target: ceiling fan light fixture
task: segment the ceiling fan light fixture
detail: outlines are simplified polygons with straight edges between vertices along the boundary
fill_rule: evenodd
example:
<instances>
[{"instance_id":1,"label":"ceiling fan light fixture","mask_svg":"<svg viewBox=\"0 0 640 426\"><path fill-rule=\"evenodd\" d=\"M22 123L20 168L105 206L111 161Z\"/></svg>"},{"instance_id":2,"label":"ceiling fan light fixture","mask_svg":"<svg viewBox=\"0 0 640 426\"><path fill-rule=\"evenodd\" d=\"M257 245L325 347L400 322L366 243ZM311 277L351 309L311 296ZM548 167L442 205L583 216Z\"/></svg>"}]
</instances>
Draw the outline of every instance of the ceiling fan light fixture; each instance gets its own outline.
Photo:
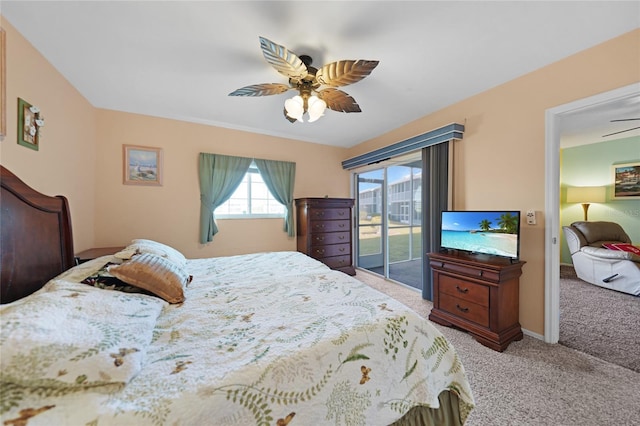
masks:
<instances>
[{"instance_id":1,"label":"ceiling fan light fixture","mask_svg":"<svg viewBox=\"0 0 640 426\"><path fill-rule=\"evenodd\" d=\"M303 115L305 111L304 106L304 99L299 95L298 95L286 100L284 104L287 116L295 119L299 121L303 122Z\"/></svg>"},{"instance_id":2,"label":"ceiling fan light fixture","mask_svg":"<svg viewBox=\"0 0 640 426\"><path fill-rule=\"evenodd\" d=\"M274 83L257 84L246 86L229 93L229 96L263 96L276 95L291 90L297 90L300 94L284 101L284 117L292 123L296 121L304 122L303 115L308 114L309 122L317 121L324 113L327 108L334 111L347 113L362 112L354 98L336 87L353 84L368 76L378 64L378 60L341 60L324 65L321 69L311 67L312 59L309 55L297 56L286 48L263 37L259 37L261 49L266 60L277 71L288 78L290 84Z\"/></svg>"},{"instance_id":3,"label":"ceiling fan light fixture","mask_svg":"<svg viewBox=\"0 0 640 426\"><path fill-rule=\"evenodd\" d=\"M311 96L308 100L308 106L307 110L309 117L309 122L313 122L317 120L324 115L325 110L327 106L326 102L316 96Z\"/></svg>"}]
</instances>

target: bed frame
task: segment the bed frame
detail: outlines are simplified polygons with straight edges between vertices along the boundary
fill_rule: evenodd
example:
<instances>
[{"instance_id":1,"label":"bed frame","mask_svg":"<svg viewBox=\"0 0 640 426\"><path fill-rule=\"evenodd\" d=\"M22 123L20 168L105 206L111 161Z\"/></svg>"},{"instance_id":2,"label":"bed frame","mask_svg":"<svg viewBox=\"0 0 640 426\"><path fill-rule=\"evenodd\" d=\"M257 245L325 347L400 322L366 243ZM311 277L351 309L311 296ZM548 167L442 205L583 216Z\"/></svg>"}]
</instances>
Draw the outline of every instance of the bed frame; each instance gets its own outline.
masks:
<instances>
[{"instance_id":1,"label":"bed frame","mask_svg":"<svg viewBox=\"0 0 640 426\"><path fill-rule=\"evenodd\" d=\"M75 265L71 221L67 199L63 196L47 196L33 189L4 167L0 166L1 170L0 181L1 190L0 195L1 258L0 281L0 303L5 304L26 296L40 289L47 281Z\"/></svg>"}]
</instances>

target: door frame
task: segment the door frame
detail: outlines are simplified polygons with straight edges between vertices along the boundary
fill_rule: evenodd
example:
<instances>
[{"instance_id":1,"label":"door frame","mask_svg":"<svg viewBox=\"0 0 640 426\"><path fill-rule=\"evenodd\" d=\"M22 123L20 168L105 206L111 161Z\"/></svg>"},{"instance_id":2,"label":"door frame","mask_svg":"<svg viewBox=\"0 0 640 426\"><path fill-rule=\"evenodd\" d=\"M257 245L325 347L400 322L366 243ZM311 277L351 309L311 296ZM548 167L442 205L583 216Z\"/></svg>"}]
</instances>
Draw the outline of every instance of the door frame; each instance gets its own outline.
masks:
<instances>
[{"instance_id":1,"label":"door frame","mask_svg":"<svg viewBox=\"0 0 640 426\"><path fill-rule=\"evenodd\" d=\"M544 341L548 343L559 343L559 319L560 311L559 304L560 290L559 286L560 264L560 204L559 200L560 192L560 136L562 132L561 118L563 114L573 112L586 107L618 100L631 96L640 96L640 82L629 85L545 110L545 254L545 304L544 327Z\"/></svg>"}]
</instances>

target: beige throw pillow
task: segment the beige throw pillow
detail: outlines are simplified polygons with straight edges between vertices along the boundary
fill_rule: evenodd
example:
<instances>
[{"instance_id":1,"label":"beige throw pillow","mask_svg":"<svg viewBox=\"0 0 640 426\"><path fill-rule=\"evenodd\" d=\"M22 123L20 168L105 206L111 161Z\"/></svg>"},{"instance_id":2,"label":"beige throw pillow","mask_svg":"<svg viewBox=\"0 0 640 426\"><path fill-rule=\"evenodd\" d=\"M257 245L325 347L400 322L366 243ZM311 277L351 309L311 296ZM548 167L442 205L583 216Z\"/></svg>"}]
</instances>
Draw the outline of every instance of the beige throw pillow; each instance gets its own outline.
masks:
<instances>
[{"instance_id":1,"label":"beige throw pillow","mask_svg":"<svg viewBox=\"0 0 640 426\"><path fill-rule=\"evenodd\" d=\"M117 278L129 284L146 290L160 297L170 303L182 303L185 299L184 291L191 278L184 270L165 258L153 254L146 253L134 256L130 260L118 265L113 265L108 268L108 272Z\"/></svg>"}]
</instances>

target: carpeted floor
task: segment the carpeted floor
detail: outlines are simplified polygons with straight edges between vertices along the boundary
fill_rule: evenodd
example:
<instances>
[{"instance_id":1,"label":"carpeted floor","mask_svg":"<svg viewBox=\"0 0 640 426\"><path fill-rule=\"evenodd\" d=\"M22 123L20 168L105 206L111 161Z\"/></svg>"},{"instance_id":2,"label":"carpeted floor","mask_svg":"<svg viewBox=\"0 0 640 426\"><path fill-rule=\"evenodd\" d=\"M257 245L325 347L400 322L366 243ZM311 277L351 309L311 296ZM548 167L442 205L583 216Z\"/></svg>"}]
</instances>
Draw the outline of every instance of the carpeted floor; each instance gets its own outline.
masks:
<instances>
[{"instance_id":1,"label":"carpeted floor","mask_svg":"<svg viewBox=\"0 0 640 426\"><path fill-rule=\"evenodd\" d=\"M640 373L631 370L561 345L552 345L525 335L522 341L514 342L502 353L494 351L478 343L468 333L431 323L440 330L456 349L463 363L475 397L476 405L467 422L468 426L502 425L527 426L558 425L562 426L637 425L640 418L640 406L636 397L640 394ZM416 290L383 279L358 269L356 278L376 289L402 302L426 318L431 310L431 303L422 299Z\"/></svg>"},{"instance_id":2,"label":"carpeted floor","mask_svg":"<svg viewBox=\"0 0 640 426\"><path fill-rule=\"evenodd\" d=\"M578 279L572 267L563 265L561 269L560 292L560 344L586 353L633 370L640 373L640 297L635 296L599 287Z\"/></svg>"}]
</instances>

